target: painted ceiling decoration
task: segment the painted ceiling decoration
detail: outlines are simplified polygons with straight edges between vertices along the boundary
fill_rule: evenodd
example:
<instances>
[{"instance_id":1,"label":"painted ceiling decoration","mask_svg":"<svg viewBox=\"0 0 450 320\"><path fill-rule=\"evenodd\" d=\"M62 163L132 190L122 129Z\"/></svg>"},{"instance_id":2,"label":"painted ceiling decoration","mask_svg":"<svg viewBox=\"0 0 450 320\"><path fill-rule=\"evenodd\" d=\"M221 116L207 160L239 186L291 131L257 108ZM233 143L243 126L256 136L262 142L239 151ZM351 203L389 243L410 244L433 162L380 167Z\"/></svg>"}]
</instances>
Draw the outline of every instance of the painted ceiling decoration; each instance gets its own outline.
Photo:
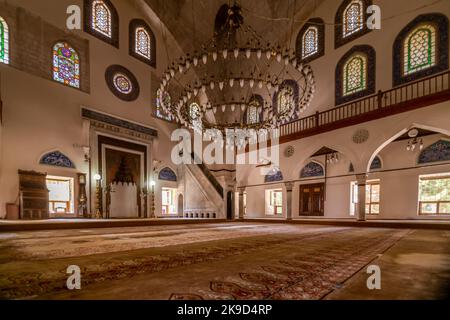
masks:
<instances>
[{"instance_id":1,"label":"painted ceiling decoration","mask_svg":"<svg viewBox=\"0 0 450 320\"><path fill-rule=\"evenodd\" d=\"M265 177L265 183L281 181L284 179L283 176L282 171L277 168L273 168Z\"/></svg>"},{"instance_id":2,"label":"painted ceiling decoration","mask_svg":"<svg viewBox=\"0 0 450 320\"><path fill-rule=\"evenodd\" d=\"M439 140L426 148L421 152L418 159L418 163L421 164L437 162L446 161L450 161L450 141L444 140Z\"/></svg>"},{"instance_id":3,"label":"painted ceiling decoration","mask_svg":"<svg viewBox=\"0 0 450 320\"><path fill-rule=\"evenodd\" d=\"M376 156L373 160L370 167L370 170L377 170L382 168L382 164L381 160L379 156Z\"/></svg>"},{"instance_id":4,"label":"painted ceiling decoration","mask_svg":"<svg viewBox=\"0 0 450 320\"><path fill-rule=\"evenodd\" d=\"M42 156L39 162L40 164L65 168L75 169L75 166L72 160L71 160L65 155L59 151L52 151Z\"/></svg>"},{"instance_id":5,"label":"painted ceiling decoration","mask_svg":"<svg viewBox=\"0 0 450 320\"><path fill-rule=\"evenodd\" d=\"M300 178L319 177L325 176L324 175L324 170L323 166L316 162L312 161L311 161L302 169L300 174Z\"/></svg>"},{"instance_id":6,"label":"painted ceiling decoration","mask_svg":"<svg viewBox=\"0 0 450 320\"><path fill-rule=\"evenodd\" d=\"M177 177L175 173L171 168L167 167L166 167L159 171L159 180L170 181L176 182L177 181Z\"/></svg>"}]
</instances>

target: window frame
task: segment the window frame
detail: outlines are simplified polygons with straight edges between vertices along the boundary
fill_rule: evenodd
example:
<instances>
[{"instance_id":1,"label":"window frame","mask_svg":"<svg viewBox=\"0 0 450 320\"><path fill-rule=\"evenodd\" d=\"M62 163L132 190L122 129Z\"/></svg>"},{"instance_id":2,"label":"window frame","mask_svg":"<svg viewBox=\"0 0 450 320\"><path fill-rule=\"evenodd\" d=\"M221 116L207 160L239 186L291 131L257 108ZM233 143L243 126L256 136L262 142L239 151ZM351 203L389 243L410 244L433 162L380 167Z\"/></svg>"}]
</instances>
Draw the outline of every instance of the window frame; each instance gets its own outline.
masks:
<instances>
[{"instance_id":1,"label":"window frame","mask_svg":"<svg viewBox=\"0 0 450 320\"><path fill-rule=\"evenodd\" d=\"M296 54L297 60L303 63L308 63L324 55L325 53L325 25L324 21L320 18L311 18L306 22L300 30L297 36L296 43ZM303 41L306 34L311 27L315 27L317 30L317 51L313 54L303 57L304 42Z\"/></svg>"},{"instance_id":2,"label":"window frame","mask_svg":"<svg viewBox=\"0 0 450 320\"><path fill-rule=\"evenodd\" d=\"M80 55L75 47L70 43L66 41L58 41L53 44L52 48L51 59L51 79L55 82L70 88L81 90L82 83L81 82L82 77L81 76L81 62ZM78 76L78 86L71 85L70 83L66 85L65 81L61 81L57 79L55 79L55 48L59 45L61 45L66 46L73 50L73 51L77 58L77 62L73 62L78 64L78 74L75 74L75 77ZM58 67L59 69L59 65L58 63Z\"/></svg>"},{"instance_id":3,"label":"window frame","mask_svg":"<svg viewBox=\"0 0 450 320\"><path fill-rule=\"evenodd\" d=\"M442 200L430 201L426 200L422 201L421 198L421 181L437 180L448 179L450 180L450 171L449 173L433 174L419 175L418 180L418 208L417 207L418 216L427 217L431 217L433 216L438 217L442 217L442 216L446 217L450 216L450 212L444 213L439 212L440 210L440 205L444 203L450 204L450 200ZM436 211L433 213L422 213L422 204L427 204L425 203L432 204L436 204Z\"/></svg>"},{"instance_id":4,"label":"window frame","mask_svg":"<svg viewBox=\"0 0 450 320\"><path fill-rule=\"evenodd\" d=\"M157 45L155 36L152 30L149 26L144 20L140 19L134 19L130 21L129 28L129 54L133 57L150 66L156 69L156 63L157 59L156 54L156 47ZM138 28L143 28L149 36L150 46L150 58L146 58L146 57L136 52L136 42L137 44L136 32Z\"/></svg>"},{"instance_id":5,"label":"window frame","mask_svg":"<svg viewBox=\"0 0 450 320\"><path fill-rule=\"evenodd\" d=\"M85 32L119 49L119 16L116 9L110 0L84 0L84 32ZM108 36L98 31L92 27L93 18L93 5L95 1L102 1L106 5L110 12L111 16L111 37Z\"/></svg>"},{"instance_id":6,"label":"window frame","mask_svg":"<svg viewBox=\"0 0 450 320\"><path fill-rule=\"evenodd\" d=\"M371 216L378 216L381 211L381 183L380 179L367 180L365 187L366 191L365 206L365 214ZM351 205L350 216L354 216L357 214L356 210L356 206L358 202L358 185L356 181L352 181L350 187L351 187L350 194L350 201ZM372 194L371 190L373 185L378 185L379 187L378 202L372 202ZM378 205L378 213L372 213L372 205ZM369 192L369 202L367 202L367 196ZM369 206L369 210L367 210L367 206Z\"/></svg>"},{"instance_id":7,"label":"window frame","mask_svg":"<svg viewBox=\"0 0 450 320\"><path fill-rule=\"evenodd\" d=\"M449 25L449 19L444 14L438 13L433 13L429 14L423 14L418 16L406 25L397 35L393 44L393 87L395 87L439 73L449 69L449 56L448 52L449 44L449 37L448 33ZM426 24L434 25L436 34L435 47L435 65L418 71L407 74L404 74L404 59L405 55L404 48L404 43L411 33L415 31L419 26Z\"/></svg>"},{"instance_id":8,"label":"window frame","mask_svg":"<svg viewBox=\"0 0 450 320\"><path fill-rule=\"evenodd\" d=\"M336 49L372 31L372 30L367 27L367 21L369 16L367 12L367 8L372 5L372 0L344 0L338 8L335 17L335 49ZM362 20L362 29L345 36L344 35L343 29L345 25L344 20L344 15L348 7L355 1L361 2L362 6L363 19Z\"/></svg>"},{"instance_id":9,"label":"window frame","mask_svg":"<svg viewBox=\"0 0 450 320\"><path fill-rule=\"evenodd\" d=\"M0 42L3 42L3 58L0 58L0 63L2 63L6 65L10 65L11 60L10 41L10 29L8 23L4 17L0 15L0 24L3 31L2 37L0 38Z\"/></svg>"},{"instance_id":10,"label":"window frame","mask_svg":"<svg viewBox=\"0 0 450 320\"><path fill-rule=\"evenodd\" d=\"M268 206L267 207L265 211L265 215L267 216L276 217L282 217L283 215L283 189L281 188L273 188L275 189L270 189L266 190L266 195L268 194L269 198L267 203L267 199L265 199L266 202ZM274 197L272 196L275 194L280 194L281 196L281 205L279 205L273 204ZM270 211L266 210L269 209Z\"/></svg>"}]
</instances>

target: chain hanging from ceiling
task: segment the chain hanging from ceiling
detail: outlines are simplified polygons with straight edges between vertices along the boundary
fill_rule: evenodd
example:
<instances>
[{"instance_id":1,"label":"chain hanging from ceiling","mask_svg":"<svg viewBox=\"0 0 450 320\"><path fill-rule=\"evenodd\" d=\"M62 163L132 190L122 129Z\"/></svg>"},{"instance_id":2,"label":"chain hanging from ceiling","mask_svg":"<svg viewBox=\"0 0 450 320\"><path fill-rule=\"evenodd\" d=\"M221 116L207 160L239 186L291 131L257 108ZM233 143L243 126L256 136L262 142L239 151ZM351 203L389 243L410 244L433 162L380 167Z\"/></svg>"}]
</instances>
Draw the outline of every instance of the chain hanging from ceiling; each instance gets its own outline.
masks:
<instances>
[{"instance_id":1,"label":"chain hanging from ceiling","mask_svg":"<svg viewBox=\"0 0 450 320\"><path fill-rule=\"evenodd\" d=\"M311 67L298 62L295 53L266 41L250 26L245 23L239 6L235 4L227 10L226 19L221 28L215 32L213 37L192 54L188 54L171 63L164 74L160 89L172 97L170 104L162 101L161 106L168 115L182 125L201 132L207 129L216 129L222 132L228 129L274 129L296 117L308 107L315 91L315 80ZM253 118L249 122L248 115L251 107ZM287 84L294 81L298 90Z\"/></svg>"}]
</instances>

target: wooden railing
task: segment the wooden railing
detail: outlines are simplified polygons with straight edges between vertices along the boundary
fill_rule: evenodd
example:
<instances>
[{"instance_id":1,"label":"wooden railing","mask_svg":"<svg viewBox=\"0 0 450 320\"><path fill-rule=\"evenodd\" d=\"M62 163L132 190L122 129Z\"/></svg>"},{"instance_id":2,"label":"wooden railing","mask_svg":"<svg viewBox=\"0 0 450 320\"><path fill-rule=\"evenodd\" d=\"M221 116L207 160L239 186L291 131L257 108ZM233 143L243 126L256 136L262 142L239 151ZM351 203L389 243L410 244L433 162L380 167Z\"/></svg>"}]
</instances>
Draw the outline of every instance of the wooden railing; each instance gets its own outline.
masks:
<instances>
[{"instance_id":1,"label":"wooden railing","mask_svg":"<svg viewBox=\"0 0 450 320\"><path fill-rule=\"evenodd\" d=\"M376 94L359 99L313 115L282 125L280 131L281 142L315 134L363 122L372 120L393 114L403 112L448 100L450 100L450 71L446 71L435 75L402 85L386 91L380 91Z\"/></svg>"}]
</instances>

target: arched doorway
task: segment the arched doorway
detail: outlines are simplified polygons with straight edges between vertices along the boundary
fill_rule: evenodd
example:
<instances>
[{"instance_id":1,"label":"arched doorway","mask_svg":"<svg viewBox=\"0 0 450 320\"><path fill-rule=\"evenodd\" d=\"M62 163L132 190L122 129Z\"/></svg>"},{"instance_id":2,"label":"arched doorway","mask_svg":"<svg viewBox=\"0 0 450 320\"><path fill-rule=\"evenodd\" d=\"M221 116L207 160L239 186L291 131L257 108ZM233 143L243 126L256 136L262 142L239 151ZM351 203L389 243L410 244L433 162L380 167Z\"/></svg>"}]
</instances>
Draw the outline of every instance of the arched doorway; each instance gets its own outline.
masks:
<instances>
[{"instance_id":1,"label":"arched doorway","mask_svg":"<svg viewBox=\"0 0 450 320\"><path fill-rule=\"evenodd\" d=\"M227 194L227 220L233 220L234 218L233 211L234 213L233 206L233 192L231 191L230 190Z\"/></svg>"},{"instance_id":2,"label":"arched doorway","mask_svg":"<svg viewBox=\"0 0 450 320\"><path fill-rule=\"evenodd\" d=\"M181 193L178 197L178 207L177 205L178 215L179 217L183 217L184 215L184 201L183 196Z\"/></svg>"}]
</instances>

